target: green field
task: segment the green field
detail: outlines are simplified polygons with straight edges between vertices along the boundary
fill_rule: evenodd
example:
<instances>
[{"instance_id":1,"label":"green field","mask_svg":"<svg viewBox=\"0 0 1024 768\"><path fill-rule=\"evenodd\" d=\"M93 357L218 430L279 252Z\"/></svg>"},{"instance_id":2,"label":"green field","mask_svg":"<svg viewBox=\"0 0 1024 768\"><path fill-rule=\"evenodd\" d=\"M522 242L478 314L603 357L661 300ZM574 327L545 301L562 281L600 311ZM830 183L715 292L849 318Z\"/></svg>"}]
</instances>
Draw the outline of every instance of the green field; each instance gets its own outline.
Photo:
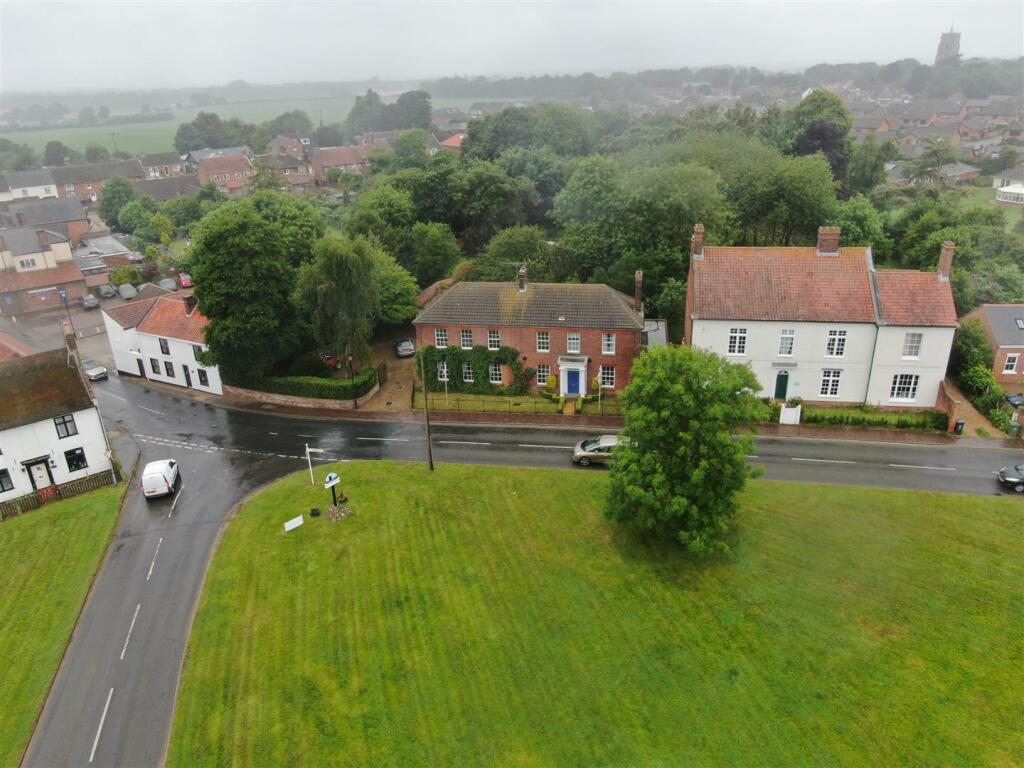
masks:
<instances>
[{"instance_id":1,"label":"green field","mask_svg":"<svg viewBox=\"0 0 1024 768\"><path fill-rule=\"evenodd\" d=\"M1024 206L998 205L995 201L996 190L990 186L985 188L975 187L962 187L957 190L960 195L960 208L964 209L972 207L979 207L983 208L996 207L1005 213L1008 231L1012 231L1024 217Z\"/></svg>"},{"instance_id":2,"label":"green field","mask_svg":"<svg viewBox=\"0 0 1024 768\"><path fill-rule=\"evenodd\" d=\"M697 565L671 546L647 544L600 515L607 473L587 470L535 470L443 465L432 475L420 464L354 462L337 466L356 515L340 522L311 517L295 532L283 534L282 522L328 500L299 472L249 501L229 527L212 564L189 644L170 747L169 766L602 766L1019 765L1024 762L1021 734L1022 561L1020 500L760 482L744 493L731 557Z\"/></svg>"},{"instance_id":3,"label":"green field","mask_svg":"<svg viewBox=\"0 0 1024 768\"><path fill-rule=\"evenodd\" d=\"M0 676L0 696L5 714L0 720L0 766L17 766L32 731L90 585L114 527L123 486L110 487L48 505L0 524L0 571L4 576L3 596L0 601L0 653L5 671Z\"/></svg>"},{"instance_id":4,"label":"green field","mask_svg":"<svg viewBox=\"0 0 1024 768\"><path fill-rule=\"evenodd\" d=\"M89 143L98 143L113 151L116 140L116 148L133 153L144 153L174 151L173 141L178 125L192 120L201 111L212 111L224 118L237 117L248 122L263 122L285 112L297 109L305 110L316 125L322 117L324 123L343 122L354 103L354 98L340 98L266 100L172 110L176 118L172 121L144 124L46 129L6 133L0 133L0 137L27 144L41 154L48 141L58 140L75 150L83 151ZM434 108L451 107L465 108L477 99L433 99Z\"/></svg>"}]
</instances>

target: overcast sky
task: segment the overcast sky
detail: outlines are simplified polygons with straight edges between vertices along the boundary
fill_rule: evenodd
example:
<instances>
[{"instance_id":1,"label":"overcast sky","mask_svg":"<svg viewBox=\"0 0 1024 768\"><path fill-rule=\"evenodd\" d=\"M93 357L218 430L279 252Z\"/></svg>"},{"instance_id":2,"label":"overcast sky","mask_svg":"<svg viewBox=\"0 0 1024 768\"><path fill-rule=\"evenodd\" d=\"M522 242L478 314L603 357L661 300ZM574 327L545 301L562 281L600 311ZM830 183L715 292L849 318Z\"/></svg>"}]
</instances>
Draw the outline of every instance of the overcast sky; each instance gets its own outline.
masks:
<instances>
[{"instance_id":1,"label":"overcast sky","mask_svg":"<svg viewBox=\"0 0 1024 768\"><path fill-rule=\"evenodd\" d=\"M729 64L755 65L765 69L794 69L820 62L889 61L910 56L931 64L940 33L952 25L962 33L961 51L965 56L1012 57L1024 54L1024 2L1008 2L699 2L391 2L357 3L248 2L18 3L0 0L0 90L41 90L213 85L241 79L260 84L308 80L417 79L456 74L485 75L635 71L651 68Z\"/></svg>"}]
</instances>

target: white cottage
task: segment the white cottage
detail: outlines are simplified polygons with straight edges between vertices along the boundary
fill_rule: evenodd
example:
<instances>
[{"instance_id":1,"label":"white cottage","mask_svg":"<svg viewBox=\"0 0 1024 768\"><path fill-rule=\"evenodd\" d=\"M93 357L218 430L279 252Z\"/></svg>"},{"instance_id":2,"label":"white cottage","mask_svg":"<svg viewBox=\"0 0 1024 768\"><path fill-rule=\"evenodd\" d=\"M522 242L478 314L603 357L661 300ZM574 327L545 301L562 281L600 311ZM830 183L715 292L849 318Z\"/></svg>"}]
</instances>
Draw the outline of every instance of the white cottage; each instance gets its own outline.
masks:
<instances>
[{"instance_id":1,"label":"white cottage","mask_svg":"<svg viewBox=\"0 0 1024 768\"><path fill-rule=\"evenodd\" d=\"M72 356L63 348L0 362L0 504L35 493L43 501L59 497L62 487L95 474L111 472L108 445L98 411Z\"/></svg>"},{"instance_id":2,"label":"white cottage","mask_svg":"<svg viewBox=\"0 0 1024 768\"><path fill-rule=\"evenodd\" d=\"M935 408L947 366L957 319L949 278L955 245L944 242L937 272L875 268L870 247L839 248L840 228L820 227L817 247L705 247L703 226L697 225L692 241L685 319L685 342L714 351L735 362L749 364L761 385L761 395L781 400L797 397L810 402L920 408Z\"/></svg>"},{"instance_id":3,"label":"white cottage","mask_svg":"<svg viewBox=\"0 0 1024 768\"><path fill-rule=\"evenodd\" d=\"M205 330L208 320L200 312L192 295L172 295L150 298L103 310L103 317L116 366L119 372L160 382L182 386L220 395L223 391L218 369L200 362L198 353L205 351Z\"/></svg>"}]
</instances>

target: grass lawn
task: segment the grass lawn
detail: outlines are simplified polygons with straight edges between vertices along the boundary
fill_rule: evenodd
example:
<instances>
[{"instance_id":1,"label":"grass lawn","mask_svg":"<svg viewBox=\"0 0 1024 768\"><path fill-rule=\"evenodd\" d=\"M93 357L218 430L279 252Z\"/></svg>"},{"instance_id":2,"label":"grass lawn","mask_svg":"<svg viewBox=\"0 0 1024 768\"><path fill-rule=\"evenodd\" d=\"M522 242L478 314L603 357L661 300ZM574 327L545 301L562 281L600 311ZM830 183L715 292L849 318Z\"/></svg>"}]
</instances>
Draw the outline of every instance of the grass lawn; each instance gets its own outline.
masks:
<instances>
[{"instance_id":1,"label":"grass lawn","mask_svg":"<svg viewBox=\"0 0 1024 768\"><path fill-rule=\"evenodd\" d=\"M212 565L189 644L170 748L169 766L281 765L320 766L1020 765L1024 760L1021 738L1021 500L758 482L745 492L732 557L695 565L672 547L647 545L600 516L607 475L601 471L512 469L443 465L432 476L419 464L353 462L337 466L356 515L339 523L316 518L285 536L282 522L328 498L301 473L284 479L248 503L229 527Z\"/></svg>"},{"instance_id":2,"label":"grass lawn","mask_svg":"<svg viewBox=\"0 0 1024 768\"><path fill-rule=\"evenodd\" d=\"M1024 206L999 205L995 204L995 189L990 186L985 188L973 187L961 187L957 190L962 193L959 206L961 210L978 207L987 209L993 207L1004 212L1007 223L1007 231L1013 231L1015 227L1024 217Z\"/></svg>"},{"instance_id":3,"label":"grass lawn","mask_svg":"<svg viewBox=\"0 0 1024 768\"><path fill-rule=\"evenodd\" d=\"M0 524L0 570L4 575L3 596L0 600L0 654L5 671L0 676L0 699L3 703L4 715L0 720L0 766L17 765L44 701L51 680L72 632L87 591L113 530L124 485L103 489L48 505Z\"/></svg>"},{"instance_id":4,"label":"grass lawn","mask_svg":"<svg viewBox=\"0 0 1024 768\"><path fill-rule=\"evenodd\" d=\"M513 396L493 395L460 394L452 393L446 397L443 392L430 392L430 409L462 411L516 413L560 413L558 403L538 395ZM414 408L423 409L423 391L419 388L415 395Z\"/></svg>"}]
</instances>

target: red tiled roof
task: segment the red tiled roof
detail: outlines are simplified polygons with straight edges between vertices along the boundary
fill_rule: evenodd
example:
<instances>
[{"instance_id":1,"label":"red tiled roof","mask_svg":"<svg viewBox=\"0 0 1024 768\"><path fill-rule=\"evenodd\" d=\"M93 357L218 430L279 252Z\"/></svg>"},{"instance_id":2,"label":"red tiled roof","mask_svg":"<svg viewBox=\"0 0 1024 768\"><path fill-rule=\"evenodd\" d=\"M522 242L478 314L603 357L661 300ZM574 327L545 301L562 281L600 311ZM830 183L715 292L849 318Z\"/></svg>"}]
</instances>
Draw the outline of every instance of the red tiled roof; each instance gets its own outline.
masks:
<instances>
[{"instance_id":1,"label":"red tiled roof","mask_svg":"<svg viewBox=\"0 0 1024 768\"><path fill-rule=\"evenodd\" d=\"M460 149L463 140L467 134L459 132L454 134L440 143L441 146L456 149Z\"/></svg>"},{"instance_id":2,"label":"red tiled roof","mask_svg":"<svg viewBox=\"0 0 1024 768\"><path fill-rule=\"evenodd\" d=\"M197 165L198 170L210 174L219 174L227 172L251 172L254 168L246 155L234 155L232 156L223 156L200 159Z\"/></svg>"},{"instance_id":3,"label":"red tiled roof","mask_svg":"<svg viewBox=\"0 0 1024 768\"><path fill-rule=\"evenodd\" d=\"M328 147L315 150L311 155L311 162L321 167L330 167L361 164L365 161L374 147L367 145L357 146Z\"/></svg>"},{"instance_id":4,"label":"red tiled roof","mask_svg":"<svg viewBox=\"0 0 1024 768\"><path fill-rule=\"evenodd\" d=\"M103 312L124 329L134 328L143 320L158 299L149 298L110 308L104 308Z\"/></svg>"},{"instance_id":5,"label":"red tiled roof","mask_svg":"<svg viewBox=\"0 0 1024 768\"><path fill-rule=\"evenodd\" d=\"M819 256L815 247L705 247L703 260L693 261L689 279L694 289L693 315L695 319L836 322L872 323L876 320L868 267L867 249L863 247L843 248L835 256Z\"/></svg>"},{"instance_id":6,"label":"red tiled roof","mask_svg":"<svg viewBox=\"0 0 1024 768\"><path fill-rule=\"evenodd\" d=\"M926 326L941 326L956 327L957 315L950 283L940 279L937 273L912 270L882 269L875 273L878 298L882 320L889 325Z\"/></svg>"},{"instance_id":7,"label":"red tiled roof","mask_svg":"<svg viewBox=\"0 0 1024 768\"><path fill-rule=\"evenodd\" d=\"M34 354L34 350L6 333L0 331L0 362L22 356Z\"/></svg>"},{"instance_id":8,"label":"red tiled roof","mask_svg":"<svg viewBox=\"0 0 1024 768\"><path fill-rule=\"evenodd\" d=\"M137 331L167 338L173 338L199 344L205 343L205 328L209 322L196 307L189 315L189 308L185 296L168 296L156 300L153 307L137 326Z\"/></svg>"},{"instance_id":9,"label":"red tiled roof","mask_svg":"<svg viewBox=\"0 0 1024 768\"><path fill-rule=\"evenodd\" d=\"M4 293L25 290L30 290L79 281L84 281L84 276L77 264L73 262L64 262L53 268L42 269L25 272L0 271L0 293Z\"/></svg>"}]
</instances>

